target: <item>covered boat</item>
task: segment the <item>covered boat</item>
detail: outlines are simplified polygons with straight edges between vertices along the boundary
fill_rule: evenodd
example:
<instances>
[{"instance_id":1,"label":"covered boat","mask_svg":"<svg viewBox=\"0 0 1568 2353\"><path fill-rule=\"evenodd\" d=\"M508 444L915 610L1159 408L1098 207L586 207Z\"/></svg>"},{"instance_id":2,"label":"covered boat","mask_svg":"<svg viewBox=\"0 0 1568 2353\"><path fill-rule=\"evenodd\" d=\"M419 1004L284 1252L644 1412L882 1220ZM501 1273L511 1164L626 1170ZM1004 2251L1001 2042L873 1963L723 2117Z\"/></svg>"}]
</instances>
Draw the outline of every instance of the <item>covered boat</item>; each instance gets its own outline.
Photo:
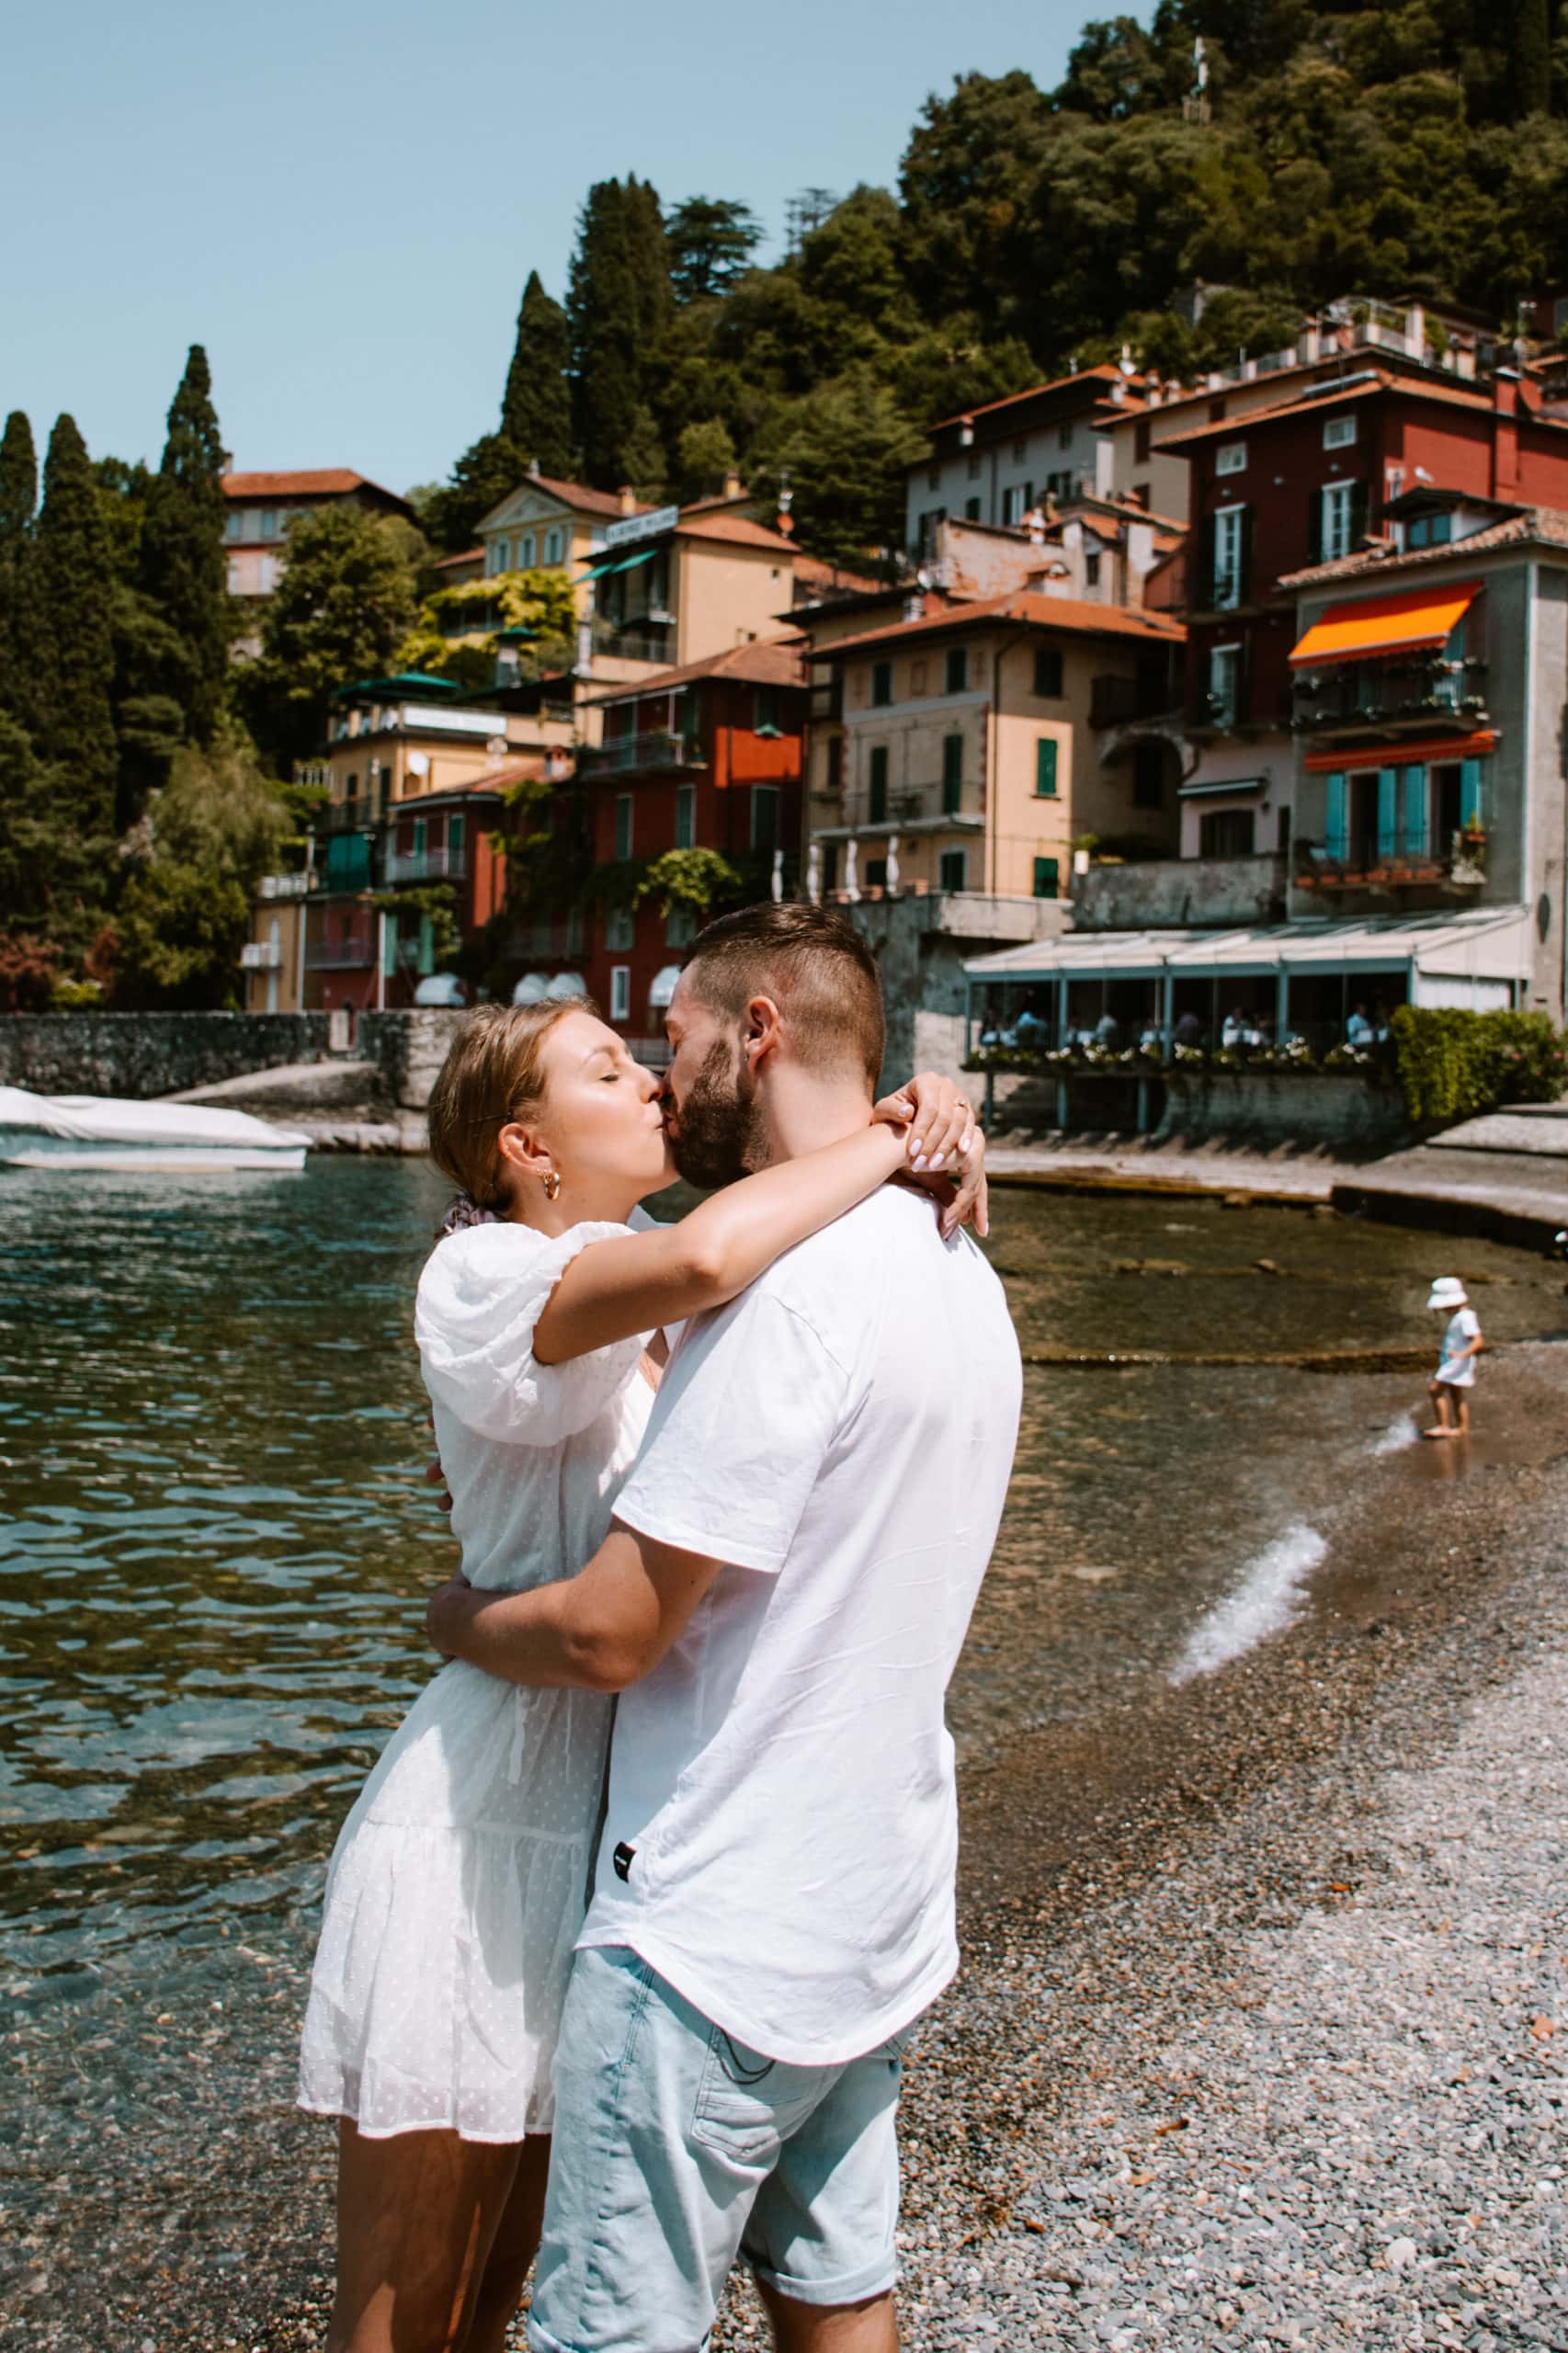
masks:
<instances>
[{"instance_id":1,"label":"covered boat","mask_svg":"<svg viewBox=\"0 0 1568 2353\"><path fill-rule=\"evenodd\" d=\"M146 1102L85 1096L44 1096L0 1086L0 1165L67 1170L87 1169L191 1172L238 1169L298 1170L303 1166L310 1139L301 1130L275 1125L242 1112L173 1102Z\"/></svg>"}]
</instances>

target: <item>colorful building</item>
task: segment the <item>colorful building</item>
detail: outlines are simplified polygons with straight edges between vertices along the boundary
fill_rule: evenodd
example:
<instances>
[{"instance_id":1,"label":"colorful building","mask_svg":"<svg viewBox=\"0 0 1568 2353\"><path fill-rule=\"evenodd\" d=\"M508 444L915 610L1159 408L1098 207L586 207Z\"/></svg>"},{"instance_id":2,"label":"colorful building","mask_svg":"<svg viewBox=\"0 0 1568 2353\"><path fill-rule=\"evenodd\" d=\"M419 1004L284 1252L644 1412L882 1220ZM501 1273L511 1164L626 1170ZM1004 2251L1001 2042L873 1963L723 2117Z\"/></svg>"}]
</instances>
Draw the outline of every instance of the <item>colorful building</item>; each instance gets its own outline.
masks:
<instances>
[{"instance_id":1,"label":"colorful building","mask_svg":"<svg viewBox=\"0 0 1568 2353\"><path fill-rule=\"evenodd\" d=\"M907 470L905 540L912 558L922 561L931 551L934 532L943 520L952 517L998 529L1016 529L1050 497L1062 505L1089 492L1109 488L1108 452L1096 429L1143 385L1143 378L1129 366L1106 363L944 419L930 429L928 457Z\"/></svg>"},{"instance_id":2,"label":"colorful building","mask_svg":"<svg viewBox=\"0 0 1568 2353\"><path fill-rule=\"evenodd\" d=\"M225 472L222 483L227 508L225 525L229 593L248 608L244 626L255 651L257 607L275 590L286 560L286 528L296 517L341 504L414 523L416 517L408 501L347 469L319 469L290 472Z\"/></svg>"}]
</instances>

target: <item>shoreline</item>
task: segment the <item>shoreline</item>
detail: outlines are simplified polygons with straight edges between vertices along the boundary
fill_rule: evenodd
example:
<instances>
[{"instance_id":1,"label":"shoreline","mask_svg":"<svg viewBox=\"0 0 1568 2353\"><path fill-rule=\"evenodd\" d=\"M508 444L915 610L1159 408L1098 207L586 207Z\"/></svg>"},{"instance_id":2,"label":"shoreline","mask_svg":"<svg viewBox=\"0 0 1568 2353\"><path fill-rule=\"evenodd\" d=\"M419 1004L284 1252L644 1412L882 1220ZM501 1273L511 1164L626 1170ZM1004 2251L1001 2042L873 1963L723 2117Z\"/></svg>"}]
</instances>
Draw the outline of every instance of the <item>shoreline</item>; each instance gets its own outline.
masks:
<instances>
[{"instance_id":1,"label":"shoreline","mask_svg":"<svg viewBox=\"0 0 1568 2353\"><path fill-rule=\"evenodd\" d=\"M1568 1579L1561 1575L1568 1449L1562 1347L1522 1342L1490 1367L1472 1460L1455 1476L1425 1447L1378 1461L1309 1586L1300 1619L1211 1675L1161 1688L1085 1723L1032 1730L960 1779L962 1969L916 2040L903 2115L906 2353L969 2353L975 2345L1187 2347L1249 2341L1339 2346L1411 2338L1335 2333L1296 2298L1300 2339L1244 2325L1261 2291L1227 2278L1258 2261L1236 2185L1267 2182L1269 2153L1302 2151L1302 2123L1255 2126L1237 2110L1247 2090L1266 2105L1287 2086L1270 1968L1301 1938L1339 1933L1368 1974L1403 1932L1385 1906L1410 1880L1389 1828L1392 1786L1413 1772L1439 1779L1482 1713L1503 1709L1523 1677L1568 1665ZM331 2292L331 2131L292 2110L294 2045L312 1923L299 1921L234 1946L234 1985L211 2021L116 2010L112 1987L77 2005L71 2039L90 2075L94 2047L118 2032L167 2042L170 2074L153 2098L96 2109L85 2078L80 2115L46 2120L32 2163L25 2120L6 2160L11 2186L55 2184L13 2250L19 2266L0 2346L40 2353L301 2353L319 2345ZM1166 2256L1207 2222L1221 2272L1179 2322L1149 2303ZM1362 2252L1377 2293L1436 2296L1453 2272L1420 2241L1407 2278L1382 2260L1393 2224ZM767 2343L749 2286L732 2293L715 2349ZM1513 1891L1517 1941L1545 1942L1529 1888ZM17 2115L25 2104L27 2052L11 2035ZM1527 2339L1473 2333L1447 2341L1515 2348ZM1275 2047L1256 2061L1251 2038L1267 2025ZM1375 2075L1379 2050L1342 2052ZM1546 2040L1528 2052L1538 2068L1557 2056ZM1437 1839L1468 1830L1468 1820L1441 1820ZM1496 2224L1487 2261L1508 2266ZM1555 2007L1568 2047L1568 1985Z\"/></svg>"}]
</instances>

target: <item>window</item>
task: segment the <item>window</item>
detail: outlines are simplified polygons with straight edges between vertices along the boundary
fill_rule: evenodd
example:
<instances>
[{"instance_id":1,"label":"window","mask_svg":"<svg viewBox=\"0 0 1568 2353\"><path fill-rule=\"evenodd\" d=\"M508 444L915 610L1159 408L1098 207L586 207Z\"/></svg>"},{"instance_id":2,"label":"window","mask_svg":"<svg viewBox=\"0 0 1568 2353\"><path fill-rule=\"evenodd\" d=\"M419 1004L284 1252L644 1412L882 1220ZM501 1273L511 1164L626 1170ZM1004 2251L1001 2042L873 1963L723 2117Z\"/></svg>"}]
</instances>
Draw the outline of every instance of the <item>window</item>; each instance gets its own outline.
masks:
<instances>
[{"instance_id":1,"label":"window","mask_svg":"<svg viewBox=\"0 0 1568 2353\"><path fill-rule=\"evenodd\" d=\"M828 793L836 795L842 792L844 766L844 737L837 735L828 741L826 747L825 778L824 789Z\"/></svg>"},{"instance_id":2,"label":"window","mask_svg":"<svg viewBox=\"0 0 1568 2353\"><path fill-rule=\"evenodd\" d=\"M1244 442L1235 442L1221 446L1216 453L1215 471L1217 476L1230 476L1244 471L1246 466L1246 446Z\"/></svg>"},{"instance_id":3,"label":"window","mask_svg":"<svg viewBox=\"0 0 1568 2353\"><path fill-rule=\"evenodd\" d=\"M1320 561L1328 562L1350 553L1356 537L1354 485L1348 482L1325 485L1321 493L1322 534Z\"/></svg>"},{"instance_id":4,"label":"window","mask_svg":"<svg viewBox=\"0 0 1568 2353\"><path fill-rule=\"evenodd\" d=\"M1151 455L1152 435L1151 420L1146 415L1136 418L1134 429L1134 462L1140 464L1148 462Z\"/></svg>"},{"instance_id":5,"label":"window","mask_svg":"<svg viewBox=\"0 0 1568 2353\"><path fill-rule=\"evenodd\" d=\"M981 520L981 509L982 502L978 496L966 497L964 512L966 520L976 522Z\"/></svg>"},{"instance_id":6,"label":"window","mask_svg":"<svg viewBox=\"0 0 1568 2353\"><path fill-rule=\"evenodd\" d=\"M1199 853L1201 857L1217 858L1250 856L1254 854L1256 822L1255 812L1248 810L1229 810L1211 813L1201 816L1199 829Z\"/></svg>"},{"instance_id":7,"label":"window","mask_svg":"<svg viewBox=\"0 0 1568 2353\"><path fill-rule=\"evenodd\" d=\"M1354 445L1358 437L1358 420L1355 415L1345 415L1326 418L1324 425L1323 444L1325 449L1338 449Z\"/></svg>"},{"instance_id":8,"label":"window","mask_svg":"<svg viewBox=\"0 0 1568 2353\"><path fill-rule=\"evenodd\" d=\"M929 558L935 554L937 530L947 516L945 507L937 507L926 511L921 516L918 537L919 549L922 555Z\"/></svg>"},{"instance_id":9,"label":"window","mask_svg":"<svg viewBox=\"0 0 1568 2353\"><path fill-rule=\"evenodd\" d=\"M1055 899L1060 895L1060 862L1056 858L1036 857L1033 860L1033 895L1038 898Z\"/></svg>"},{"instance_id":10,"label":"window","mask_svg":"<svg viewBox=\"0 0 1568 2353\"><path fill-rule=\"evenodd\" d=\"M689 848L695 846L696 787L689 785L676 787L675 823L675 847ZM831 753L834 746L830 746L830 771L832 767ZM836 740L841 752L842 738Z\"/></svg>"},{"instance_id":11,"label":"window","mask_svg":"<svg viewBox=\"0 0 1568 2353\"><path fill-rule=\"evenodd\" d=\"M448 821L447 833L447 847L449 866L455 870L460 868L464 845L464 817L460 813L452 814Z\"/></svg>"},{"instance_id":12,"label":"window","mask_svg":"<svg viewBox=\"0 0 1568 2353\"><path fill-rule=\"evenodd\" d=\"M237 559L230 558L228 563L228 572L227 585L230 594L237 594L241 591L243 576L243 567Z\"/></svg>"},{"instance_id":13,"label":"window","mask_svg":"<svg viewBox=\"0 0 1568 2353\"><path fill-rule=\"evenodd\" d=\"M944 892L963 892L967 886L967 851L962 848L942 851L939 861L939 888Z\"/></svg>"},{"instance_id":14,"label":"window","mask_svg":"<svg viewBox=\"0 0 1568 2353\"><path fill-rule=\"evenodd\" d=\"M869 767L869 824L886 823L888 790L889 753L887 745L877 745L870 750Z\"/></svg>"},{"instance_id":15,"label":"window","mask_svg":"<svg viewBox=\"0 0 1568 2353\"><path fill-rule=\"evenodd\" d=\"M492 574L505 574L508 569L510 558L510 541L503 538L491 542L489 569Z\"/></svg>"},{"instance_id":16,"label":"window","mask_svg":"<svg viewBox=\"0 0 1568 2353\"><path fill-rule=\"evenodd\" d=\"M1403 539L1406 549L1449 544L1452 535L1452 517L1450 513L1443 512L1417 517L1405 526Z\"/></svg>"},{"instance_id":17,"label":"window","mask_svg":"<svg viewBox=\"0 0 1568 2353\"><path fill-rule=\"evenodd\" d=\"M631 972L628 965L612 966L610 976L610 1017L612 1021L624 1021L629 1017L631 1002Z\"/></svg>"},{"instance_id":18,"label":"window","mask_svg":"<svg viewBox=\"0 0 1568 2353\"><path fill-rule=\"evenodd\" d=\"M697 918L695 910L688 904L676 901L672 905L665 920L665 935L666 946L684 949L695 938L697 930Z\"/></svg>"},{"instance_id":19,"label":"window","mask_svg":"<svg viewBox=\"0 0 1568 2353\"><path fill-rule=\"evenodd\" d=\"M979 453L971 451L967 460L967 478L971 481L976 481L982 478L983 461Z\"/></svg>"},{"instance_id":20,"label":"window","mask_svg":"<svg viewBox=\"0 0 1568 2353\"><path fill-rule=\"evenodd\" d=\"M633 823L633 798L630 793L617 796L615 807L615 842L614 854L617 861L625 861L632 856Z\"/></svg>"},{"instance_id":21,"label":"window","mask_svg":"<svg viewBox=\"0 0 1568 2353\"><path fill-rule=\"evenodd\" d=\"M959 814L961 806L964 740L960 733L949 733L943 738L943 760L942 779L944 813L949 815Z\"/></svg>"},{"instance_id":22,"label":"window","mask_svg":"<svg viewBox=\"0 0 1568 2353\"><path fill-rule=\"evenodd\" d=\"M760 686L756 692L756 731L757 734L776 738L781 733L778 722L778 698L777 688Z\"/></svg>"},{"instance_id":23,"label":"window","mask_svg":"<svg viewBox=\"0 0 1568 2353\"><path fill-rule=\"evenodd\" d=\"M1233 610L1245 600L1249 590L1250 511L1242 506L1219 508L1210 518L1211 575L1209 593L1210 610Z\"/></svg>"},{"instance_id":24,"label":"window","mask_svg":"<svg viewBox=\"0 0 1568 2353\"><path fill-rule=\"evenodd\" d=\"M263 540L271 540L278 536L278 516L276 510L263 510L261 517L260 535Z\"/></svg>"},{"instance_id":25,"label":"window","mask_svg":"<svg viewBox=\"0 0 1568 2353\"><path fill-rule=\"evenodd\" d=\"M231 510L226 517L224 537L230 540L237 540L241 535L241 517L238 510Z\"/></svg>"},{"instance_id":26,"label":"window","mask_svg":"<svg viewBox=\"0 0 1568 2353\"><path fill-rule=\"evenodd\" d=\"M1134 745L1132 799L1134 807L1146 810L1160 810L1165 804L1165 756L1162 745L1154 740L1145 740Z\"/></svg>"},{"instance_id":27,"label":"window","mask_svg":"<svg viewBox=\"0 0 1568 2353\"><path fill-rule=\"evenodd\" d=\"M1055 646L1040 646L1036 648L1034 656L1033 692L1038 699L1057 699L1062 698L1063 691L1063 659L1062 650Z\"/></svg>"},{"instance_id":28,"label":"window","mask_svg":"<svg viewBox=\"0 0 1568 2353\"><path fill-rule=\"evenodd\" d=\"M1065 451L1072 447L1074 429L1071 424L1064 424L1058 430L1058 448Z\"/></svg>"},{"instance_id":29,"label":"window","mask_svg":"<svg viewBox=\"0 0 1568 2353\"><path fill-rule=\"evenodd\" d=\"M1234 727L1241 714L1241 675L1242 649L1239 643L1212 647L1210 656L1208 722L1220 727Z\"/></svg>"},{"instance_id":30,"label":"window","mask_svg":"<svg viewBox=\"0 0 1568 2353\"><path fill-rule=\"evenodd\" d=\"M887 881L887 862L885 858L867 860L866 876L868 887L878 889L885 888Z\"/></svg>"},{"instance_id":31,"label":"window","mask_svg":"<svg viewBox=\"0 0 1568 2353\"><path fill-rule=\"evenodd\" d=\"M583 910L579 907L573 907L568 912L565 924L564 952L569 956L580 957L586 952L586 925Z\"/></svg>"},{"instance_id":32,"label":"window","mask_svg":"<svg viewBox=\"0 0 1568 2353\"><path fill-rule=\"evenodd\" d=\"M891 661L881 661L873 664L871 673L871 702L874 707L886 707L892 701L892 665Z\"/></svg>"},{"instance_id":33,"label":"window","mask_svg":"<svg viewBox=\"0 0 1568 2353\"><path fill-rule=\"evenodd\" d=\"M1056 738L1049 735L1037 738L1035 797L1056 797L1058 793L1058 767L1059 745Z\"/></svg>"},{"instance_id":34,"label":"window","mask_svg":"<svg viewBox=\"0 0 1568 2353\"><path fill-rule=\"evenodd\" d=\"M1005 488L1003 495L1003 522L1005 526L1016 528L1021 523L1028 507L1027 485L1016 484Z\"/></svg>"},{"instance_id":35,"label":"window","mask_svg":"<svg viewBox=\"0 0 1568 2353\"><path fill-rule=\"evenodd\" d=\"M1101 574L1101 550L1094 547L1085 553L1085 585L1092 589L1098 587Z\"/></svg>"},{"instance_id":36,"label":"window","mask_svg":"<svg viewBox=\"0 0 1568 2353\"><path fill-rule=\"evenodd\" d=\"M930 466L927 472L927 486L931 489L939 489L941 485L942 471L940 464Z\"/></svg>"},{"instance_id":37,"label":"window","mask_svg":"<svg viewBox=\"0 0 1568 2353\"><path fill-rule=\"evenodd\" d=\"M608 910L606 920L606 948L613 952L628 952L635 946L636 918L632 908L623 906Z\"/></svg>"},{"instance_id":38,"label":"window","mask_svg":"<svg viewBox=\"0 0 1568 2353\"><path fill-rule=\"evenodd\" d=\"M1014 442L1012 454L1015 462L1021 463L1026 460L1028 449L1027 439L1019 438Z\"/></svg>"},{"instance_id":39,"label":"window","mask_svg":"<svg viewBox=\"0 0 1568 2353\"><path fill-rule=\"evenodd\" d=\"M779 789L776 786L756 786L752 789L750 818L751 847L754 851L770 854L778 847Z\"/></svg>"},{"instance_id":40,"label":"window","mask_svg":"<svg viewBox=\"0 0 1568 2353\"><path fill-rule=\"evenodd\" d=\"M947 654L945 668L945 691L949 694L966 692L968 686L968 664L967 648L951 648Z\"/></svg>"},{"instance_id":41,"label":"window","mask_svg":"<svg viewBox=\"0 0 1568 2353\"><path fill-rule=\"evenodd\" d=\"M1208 412L1209 422L1215 423L1223 421L1227 413L1226 401L1222 396L1210 401Z\"/></svg>"},{"instance_id":42,"label":"window","mask_svg":"<svg viewBox=\"0 0 1568 2353\"><path fill-rule=\"evenodd\" d=\"M925 660L912 662L909 678L909 690L912 697L918 699L926 694L927 666Z\"/></svg>"},{"instance_id":43,"label":"window","mask_svg":"<svg viewBox=\"0 0 1568 2353\"><path fill-rule=\"evenodd\" d=\"M535 567L536 558L536 541L534 533L529 532L522 535L518 542L518 569L529 570Z\"/></svg>"},{"instance_id":44,"label":"window","mask_svg":"<svg viewBox=\"0 0 1568 2353\"><path fill-rule=\"evenodd\" d=\"M563 561L563 532L559 527L553 527L544 533L544 552L543 559L546 565L552 566L558 565Z\"/></svg>"}]
</instances>

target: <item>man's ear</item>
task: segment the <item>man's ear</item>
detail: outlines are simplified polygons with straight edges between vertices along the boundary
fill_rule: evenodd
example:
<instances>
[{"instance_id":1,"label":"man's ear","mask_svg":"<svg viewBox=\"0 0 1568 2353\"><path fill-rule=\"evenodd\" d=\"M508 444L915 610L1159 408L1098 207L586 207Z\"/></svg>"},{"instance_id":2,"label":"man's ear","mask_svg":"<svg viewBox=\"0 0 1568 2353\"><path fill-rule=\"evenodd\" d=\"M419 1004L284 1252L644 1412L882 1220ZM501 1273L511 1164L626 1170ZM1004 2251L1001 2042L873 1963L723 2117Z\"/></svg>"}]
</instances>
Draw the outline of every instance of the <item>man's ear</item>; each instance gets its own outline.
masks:
<instances>
[{"instance_id":1,"label":"man's ear","mask_svg":"<svg viewBox=\"0 0 1568 2353\"><path fill-rule=\"evenodd\" d=\"M748 1002L742 1022L742 1053L748 1073L755 1077L765 1061L778 1050L782 1042L784 1024L776 1002L765 996L756 996Z\"/></svg>"}]
</instances>

